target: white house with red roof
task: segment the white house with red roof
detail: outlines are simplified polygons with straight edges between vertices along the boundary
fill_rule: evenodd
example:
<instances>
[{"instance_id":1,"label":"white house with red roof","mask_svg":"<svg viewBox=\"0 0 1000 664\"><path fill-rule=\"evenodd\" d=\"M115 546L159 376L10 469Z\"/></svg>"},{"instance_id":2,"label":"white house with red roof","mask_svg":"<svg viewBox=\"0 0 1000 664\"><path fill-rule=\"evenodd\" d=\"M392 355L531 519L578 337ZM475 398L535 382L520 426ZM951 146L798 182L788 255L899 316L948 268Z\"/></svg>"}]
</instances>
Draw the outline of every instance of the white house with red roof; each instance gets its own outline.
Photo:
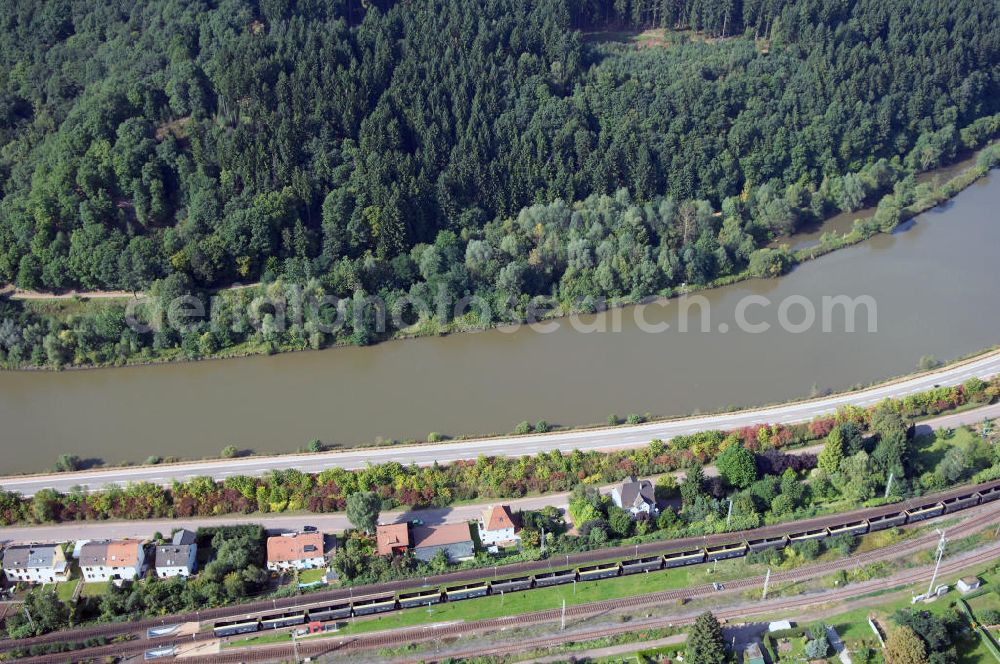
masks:
<instances>
[{"instance_id":1,"label":"white house with red roof","mask_svg":"<svg viewBox=\"0 0 1000 664\"><path fill-rule=\"evenodd\" d=\"M267 569L278 572L294 568L301 570L323 568L326 564L323 533L317 532L306 532L304 533L285 533L281 535L269 537L266 544L267 556Z\"/></svg>"},{"instance_id":2,"label":"white house with red roof","mask_svg":"<svg viewBox=\"0 0 1000 664\"><path fill-rule=\"evenodd\" d=\"M491 506L483 512L478 524L480 540L483 546L491 546L501 544L512 544L520 541L520 528L511 513L509 506L505 505Z\"/></svg>"}]
</instances>

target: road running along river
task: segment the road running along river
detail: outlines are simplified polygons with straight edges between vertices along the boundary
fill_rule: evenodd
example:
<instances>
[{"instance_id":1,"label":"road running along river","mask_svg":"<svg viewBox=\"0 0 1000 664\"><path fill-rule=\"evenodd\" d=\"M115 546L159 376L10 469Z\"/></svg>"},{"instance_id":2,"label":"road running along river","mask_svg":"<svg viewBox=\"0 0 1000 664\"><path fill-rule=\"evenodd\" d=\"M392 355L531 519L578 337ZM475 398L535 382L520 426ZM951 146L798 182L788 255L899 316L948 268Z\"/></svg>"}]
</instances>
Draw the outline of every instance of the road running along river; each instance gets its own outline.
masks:
<instances>
[{"instance_id":1,"label":"road running along river","mask_svg":"<svg viewBox=\"0 0 1000 664\"><path fill-rule=\"evenodd\" d=\"M703 293L710 307L710 332L701 332L700 309L693 307L688 332L679 331L677 300L622 309L580 319L581 326L560 319L551 334L526 328L389 342L378 346L193 363L67 372L0 372L0 474L46 469L62 452L109 461L141 461L150 455L196 458L215 455L228 444L261 452L295 451L314 438L343 447L385 438L422 438L433 430L451 435L508 432L522 419L570 425L603 422L610 413L686 414L738 405L757 405L803 397L813 390L840 390L913 371L924 354L947 360L1000 343L1000 291L997 287L996 248L1000 246L1000 173L994 172L944 205L915 219L900 230L806 263L780 279L751 281ZM871 297L877 305L877 332L868 332L866 308L859 307L855 333L844 333L844 316L833 311L831 332L821 330L823 296ZM790 297L804 297L817 313L817 324L805 332L782 331L778 324L779 303ZM749 306L745 315L752 323L769 322L772 329L762 334L737 330L736 305L749 294L770 299L772 306ZM639 311L649 323L668 322L672 327L661 333L644 332L635 320ZM804 319L801 304L787 311L793 323ZM617 319L621 331L580 332L582 325L613 330Z\"/></svg>"}]
</instances>

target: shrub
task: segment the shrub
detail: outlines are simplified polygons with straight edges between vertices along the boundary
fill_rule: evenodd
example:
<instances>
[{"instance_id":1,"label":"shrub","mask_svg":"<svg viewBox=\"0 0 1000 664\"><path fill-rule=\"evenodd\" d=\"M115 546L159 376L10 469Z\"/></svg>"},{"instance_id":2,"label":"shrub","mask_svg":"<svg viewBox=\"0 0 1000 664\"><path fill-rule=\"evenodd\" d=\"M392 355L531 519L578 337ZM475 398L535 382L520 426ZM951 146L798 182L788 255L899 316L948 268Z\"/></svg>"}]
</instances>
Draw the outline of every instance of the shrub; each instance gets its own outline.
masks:
<instances>
[{"instance_id":1,"label":"shrub","mask_svg":"<svg viewBox=\"0 0 1000 664\"><path fill-rule=\"evenodd\" d=\"M57 460L55 467L56 472L70 472L79 470L81 466L81 461L78 456L70 454L61 454Z\"/></svg>"},{"instance_id":2,"label":"shrub","mask_svg":"<svg viewBox=\"0 0 1000 664\"><path fill-rule=\"evenodd\" d=\"M808 659L821 659L825 657L829 648L829 644L825 635L807 642L805 649L805 654Z\"/></svg>"}]
</instances>

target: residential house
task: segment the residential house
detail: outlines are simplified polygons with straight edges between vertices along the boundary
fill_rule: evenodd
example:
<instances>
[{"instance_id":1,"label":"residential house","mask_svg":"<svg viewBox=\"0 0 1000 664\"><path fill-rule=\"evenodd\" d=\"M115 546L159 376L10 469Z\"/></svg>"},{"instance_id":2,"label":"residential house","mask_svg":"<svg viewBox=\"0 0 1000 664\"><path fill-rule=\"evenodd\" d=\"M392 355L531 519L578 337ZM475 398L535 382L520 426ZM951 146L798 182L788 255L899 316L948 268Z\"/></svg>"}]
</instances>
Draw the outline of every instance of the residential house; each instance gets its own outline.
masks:
<instances>
[{"instance_id":1,"label":"residential house","mask_svg":"<svg viewBox=\"0 0 1000 664\"><path fill-rule=\"evenodd\" d=\"M435 526L415 527L412 532L413 551L416 558L425 561L429 561L440 551L445 551L450 561L457 561L472 558L475 552L468 522Z\"/></svg>"},{"instance_id":2,"label":"residential house","mask_svg":"<svg viewBox=\"0 0 1000 664\"><path fill-rule=\"evenodd\" d=\"M643 513L653 516L657 515L657 509L654 488L653 484L648 480L638 480L634 477L629 477L620 486L612 489L611 497L615 505L630 512L633 517Z\"/></svg>"},{"instance_id":3,"label":"residential house","mask_svg":"<svg viewBox=\"0 0 1000 664\"><path fill-rule=\"evenodd\" d=\"M121 540L100 540L88 542L80 548L79 563L85 582L94 582L112 580L132 580L141 576L144 562L145 552L142 542L136 539L125 539Z\"/></svg>"},{"instance_id":4,"label":"residential house","mask_svg":"<svg viewBox=\"0 0 1000 664\"><path fill-rule=\"evenodd\" d=\"M379 556L388 556L405 553L411 543L408 523L404 522L394 524L378 525L376 533L376 551Z\"/></svg>"},{"instance_id":5,"label":"residential house","mask_svg":"<svg viewBox=\"0 0 1000 664\"><path fill-rule=\"evenodd\" d=\"M181 576L187 577L194 573L196 569L197 546L194 532L182 529L175 532L170 543L157 546L155 552L155 572L157 577L162 578Z\"/></svg>"},{"instance_id":6,"label":"residential house","mask_svg":"<svg viewBox=\"0 0 1000 664\"><path fill-rule=\"evenodd\" d=\"M4 573L9 583L52 583L69 581L69 570L65 554L61 545L57 544L16 544L8 547L4 550L2 562Z\"/></svg>"},{"instance_id":7,"label":"residential house","mask_svg":"<svg viewBox=\"0 0 1000 664\"><path fill-rule=\"evenodd\" d=\"M306 532L304 533L287 533L267 538L267 569L274 571L281 571L289 569L311 569L324 567L326 563L324 551L324 535L319 532Z\"/></svg>"},{"instance_id":8,"label":"residential house","mask_svg":"<svg viewBox=\"0 0 1000 664\"><path fill-rule=\"evenodd\" d=\"M505 505L490 506L483 514L478 524L480 542L485 546L516 543L520 541L520 528L512 516L509 506Z\"/></svg>"}]
</instances>

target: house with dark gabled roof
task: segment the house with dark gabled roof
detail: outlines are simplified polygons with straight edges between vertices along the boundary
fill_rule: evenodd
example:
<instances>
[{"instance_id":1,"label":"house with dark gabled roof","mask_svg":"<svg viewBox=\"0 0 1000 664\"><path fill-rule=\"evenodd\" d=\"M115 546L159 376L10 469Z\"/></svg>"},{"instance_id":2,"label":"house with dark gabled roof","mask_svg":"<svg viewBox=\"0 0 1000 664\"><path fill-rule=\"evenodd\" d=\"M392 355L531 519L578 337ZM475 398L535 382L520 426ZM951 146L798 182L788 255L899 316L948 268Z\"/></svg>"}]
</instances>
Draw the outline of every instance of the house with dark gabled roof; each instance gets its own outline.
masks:
<instances>
[{"instance_id":1,"label":"house with dark gabled roof","mask_svg":"<svg viewBox=\"0 0 1000 664\"><path fill-rule=\"evenodd\" d=\"M2 561L4 574L9 583L53 583L69 581L69 569L63 549L60 544L16 544L7 547L4 551Z\"/></svg>"},{"instance_id":2,"label":"house with dark gabled roof","mask_svg":"<svg viewBox=\"0 0 1000 664\"><path fill-rule=\"evenodd\" d=\"M197 546L194 532L181 529L175 532L170 543L157 546L155 552L155 572L157 577L164 578L179 576L187 577L194 573L196 568Z\"/></svg>"},{"instance_id":3,"label":"house with dark gabled roof","mask_svg":"<svg viewBox=\"0 0 1000 664\"><path fill-rule=\"evenodd\" d=\"M633 517L643 513L656 517L658 512L653 484L648 480L638 480L634 477L628 477L620 487L612 488L611 497L615 505L631 513Z\"/></svg>"}]
</instances>

